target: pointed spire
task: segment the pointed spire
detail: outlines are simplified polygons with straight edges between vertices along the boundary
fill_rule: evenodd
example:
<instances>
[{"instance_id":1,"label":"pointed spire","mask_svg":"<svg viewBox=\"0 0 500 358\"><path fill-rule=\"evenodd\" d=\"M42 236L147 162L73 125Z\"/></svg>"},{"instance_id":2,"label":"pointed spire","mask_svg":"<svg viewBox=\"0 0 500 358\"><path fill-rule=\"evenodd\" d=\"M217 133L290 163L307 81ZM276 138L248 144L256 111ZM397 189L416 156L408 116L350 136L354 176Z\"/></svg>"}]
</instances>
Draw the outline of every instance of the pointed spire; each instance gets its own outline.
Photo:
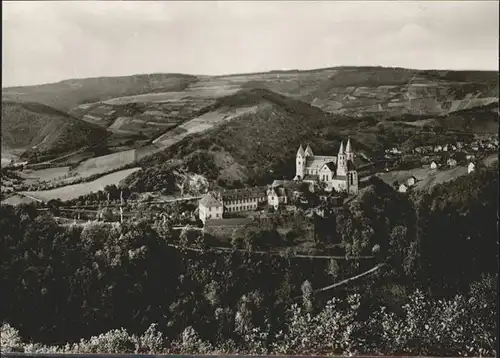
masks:
<instances>
[{"instance_id":1,"label":"pointed spire","mask_svg":"<svg viewBox=\"0 0 500 358\"><path fill-rule=\"evenodd\" d=\"M341 143L338 154L341 155L343 155L344 154L344 150L343 141L341 141Z\"/></svg>"},{"instance_id":2,"label":"pointed spire","mask_svg":"<svg viewBox=\"0 0 500 358\"><path fill-rule=\"evenodd\" d=\"M308 144L306 149L305 151L305 155L313 156L314 155L311 148L309 144Z\"/></svg>"},{"instance_id":3,"label":"pointed spire","mask_svg":"<svg viewBox=\"0 0 500 358\"><path fill-rule=\"evenodd\" d=\"M305 153L303 148L302 145L303 144L301 144L297 152L297 156L299 155L304 156Z\"/></svg>"},{"instance_id":4,"label":"pointed spire","mask_svg":"<svg viewBox=\"0 0 500 358\"><path fill-rule=\"evenodd\" d=\"M349 136L348 139L345 151L347 153L351 153L352 151L351 144Z\"/></svg>"}]
</instances>

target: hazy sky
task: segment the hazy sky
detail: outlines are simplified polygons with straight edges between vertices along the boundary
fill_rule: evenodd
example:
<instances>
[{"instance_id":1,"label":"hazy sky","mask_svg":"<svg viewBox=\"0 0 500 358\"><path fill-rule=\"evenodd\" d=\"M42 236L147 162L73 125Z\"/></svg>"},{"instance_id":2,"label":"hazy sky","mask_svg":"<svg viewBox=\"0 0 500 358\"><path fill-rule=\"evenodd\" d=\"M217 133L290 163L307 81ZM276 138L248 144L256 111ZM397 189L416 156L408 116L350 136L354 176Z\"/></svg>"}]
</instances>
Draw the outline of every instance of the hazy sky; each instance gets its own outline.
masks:
<instances>
[{"instance_id":1,"label":"hazy sky","mask_svg":"<svg viewBox=\"0 0 500 358\"><path fill-rule=\"evenodd\" d=\"M73 78L128 75L141 73L168 72L196 74L218 74L263 71L275 69L304 69L346 65L378 65L417 68L498 70L498 49L499 3L493 1L429 1L413 2L377 1L269 2L260 1L178 2L118 1L2 2L2 57L3 86L38 84Z\"/></svg>"}]
</instances>

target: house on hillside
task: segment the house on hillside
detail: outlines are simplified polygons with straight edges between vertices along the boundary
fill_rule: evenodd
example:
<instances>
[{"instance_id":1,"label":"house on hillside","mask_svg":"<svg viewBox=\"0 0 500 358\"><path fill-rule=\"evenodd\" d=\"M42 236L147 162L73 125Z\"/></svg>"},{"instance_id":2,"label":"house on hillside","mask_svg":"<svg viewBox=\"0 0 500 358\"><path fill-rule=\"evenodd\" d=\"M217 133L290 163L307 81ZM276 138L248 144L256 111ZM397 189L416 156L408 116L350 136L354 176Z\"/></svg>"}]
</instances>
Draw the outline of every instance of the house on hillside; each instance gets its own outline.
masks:
<instances>
[{"instance_id":1,"label":"house on hillside","mask_svg":"<svg viewBox=\"0 0 500 358\"><path fill-rule=\"evenodd\" d=\"M472 162L470 162L468 166L468 174L469 174L474 171L475 171L475 164Z\"/></svg>"},{"instance_id":2,"label":"house on hillside","mask_svg":"<svg viewBox=\"0 0 500 358\"><path fill-rule=\"evenodd\" d=\"M438 145L434 147L434 152L441 152L443 149L441 145Z\"/></svg>"},{"instance_id":3,"label":"house on hillside","mask_svg":"<svg viewBox=\"0 0 500 358\"><path fill-rule=\"evenodd\" d=\"M414 176L410 176L406 181L406 183L407 187L411 187L415 185L417 181L416 177Z\"/></svg>"},{"instance_id":4,"label":"house on hillside","mask_svg":"<svg viewBox=\"0 0 500 358\"><path fill-rule=\"evenodd\" d=\"M401 184L398 189L399 192L401 193L405 193L409 190L408 189L407 185L403 184Z\"/></svg>"},{"instance_id":5,"label":"house on hillside","mask_svg":"<svg viewBox=\"0 0 500 358\"><path fill-rule=\"evenodd\" d=\"M451 167L449 168L456 167L457 163L457 160L453 159L454 158L449 158L447 161L447 166Z\"/></svg>"},{"instance_id":6,"label":"house on hillside","mask_svg":"<svg viewBox=\"0 0 500 358\"><path fill-rule=\"evenodd\" d=\"M199 203L198 209L199 211L199 217L201 221L205 224L207 220L214 219L222 219L223 215L223 205L221 201L216 196L210 193L202 197Z\"/></svg>"},{"instance_id":7,"label":"house on hillside","mask_svg":"<svg viewBox=\"0 0 500 358\"><path fill-rule=\"evenodd\" d=\"M432 161L430 165L431 170L432 169L436 169L438 168L438 164L434 161Z\"/></svg>"}]
</instances>

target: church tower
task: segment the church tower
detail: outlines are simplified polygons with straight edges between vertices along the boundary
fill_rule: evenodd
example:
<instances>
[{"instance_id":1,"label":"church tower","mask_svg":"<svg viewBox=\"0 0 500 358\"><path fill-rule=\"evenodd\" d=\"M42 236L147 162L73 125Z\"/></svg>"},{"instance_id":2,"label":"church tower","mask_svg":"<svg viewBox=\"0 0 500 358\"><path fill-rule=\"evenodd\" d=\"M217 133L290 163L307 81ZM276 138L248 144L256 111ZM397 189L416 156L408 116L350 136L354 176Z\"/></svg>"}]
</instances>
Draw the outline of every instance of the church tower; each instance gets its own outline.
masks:
<instances>
[{"instance_id":1,"label":"church tower","mask_svg":"<svg viewBox=\"0 0 500 358\"><path fill-rule=\"evenodd\" d=\"M305 151L305 155L306 157L309 156L314 156L314 155L310 146L308 144L307 147Z\"/></svg>"},{"instance_id":2,"label":"church tower","mask_svg":"<svg viewBox=\"0 0 500 358\"><path fill-rule=\"evenodd\" d=\"M353 161L354 163L354 153L351 146L350 138L348 138L348 139L345 151L346 159L348 161Z\"/></svg>"},{"instance_id":3,"label":"church tower","mask_svg":"<svg viewBox=\"0 0 500 358\"><path fill-rule=\"evenodd\" d=\"M339 176L346 176L346 169L347 163L346 156L344 152L343 140L341 143L338 154L337 159L337 171L336 175Z\"/></svg>"},{"instance_id":4,"label":"church tower","mask_svg":"<svg viewBox=\"0 0 500 358\"><path fill-rule=\"evenodd\" d=\"M296 155L296 179L301 181L304 177L305 165L306 155L302 146L301 144Z\"/></svg>"}]
</instances>

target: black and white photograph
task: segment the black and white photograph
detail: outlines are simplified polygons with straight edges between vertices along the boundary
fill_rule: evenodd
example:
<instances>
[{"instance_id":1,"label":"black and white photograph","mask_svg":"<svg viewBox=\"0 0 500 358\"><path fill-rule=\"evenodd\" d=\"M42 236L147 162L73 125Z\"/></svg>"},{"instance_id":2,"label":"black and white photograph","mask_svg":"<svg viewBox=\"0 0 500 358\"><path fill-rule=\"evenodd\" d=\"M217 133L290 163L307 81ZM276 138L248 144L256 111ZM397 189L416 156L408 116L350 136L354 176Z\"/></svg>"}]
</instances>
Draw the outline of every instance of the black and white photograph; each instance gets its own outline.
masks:
<instances>
[{"instance_id":1,"label":"black and white photograph","mask_svg":"<svg viewBox=\"0 0 500 358\"><path fill-rule=\"evenodd\" d=\"M499 1L105 1L2 1L2 61L0 243L0 342L2 357L85 357L89 355L180 356L356 356L495 357L498 353L498 273Z\"/></svg>"}]
</instances>

